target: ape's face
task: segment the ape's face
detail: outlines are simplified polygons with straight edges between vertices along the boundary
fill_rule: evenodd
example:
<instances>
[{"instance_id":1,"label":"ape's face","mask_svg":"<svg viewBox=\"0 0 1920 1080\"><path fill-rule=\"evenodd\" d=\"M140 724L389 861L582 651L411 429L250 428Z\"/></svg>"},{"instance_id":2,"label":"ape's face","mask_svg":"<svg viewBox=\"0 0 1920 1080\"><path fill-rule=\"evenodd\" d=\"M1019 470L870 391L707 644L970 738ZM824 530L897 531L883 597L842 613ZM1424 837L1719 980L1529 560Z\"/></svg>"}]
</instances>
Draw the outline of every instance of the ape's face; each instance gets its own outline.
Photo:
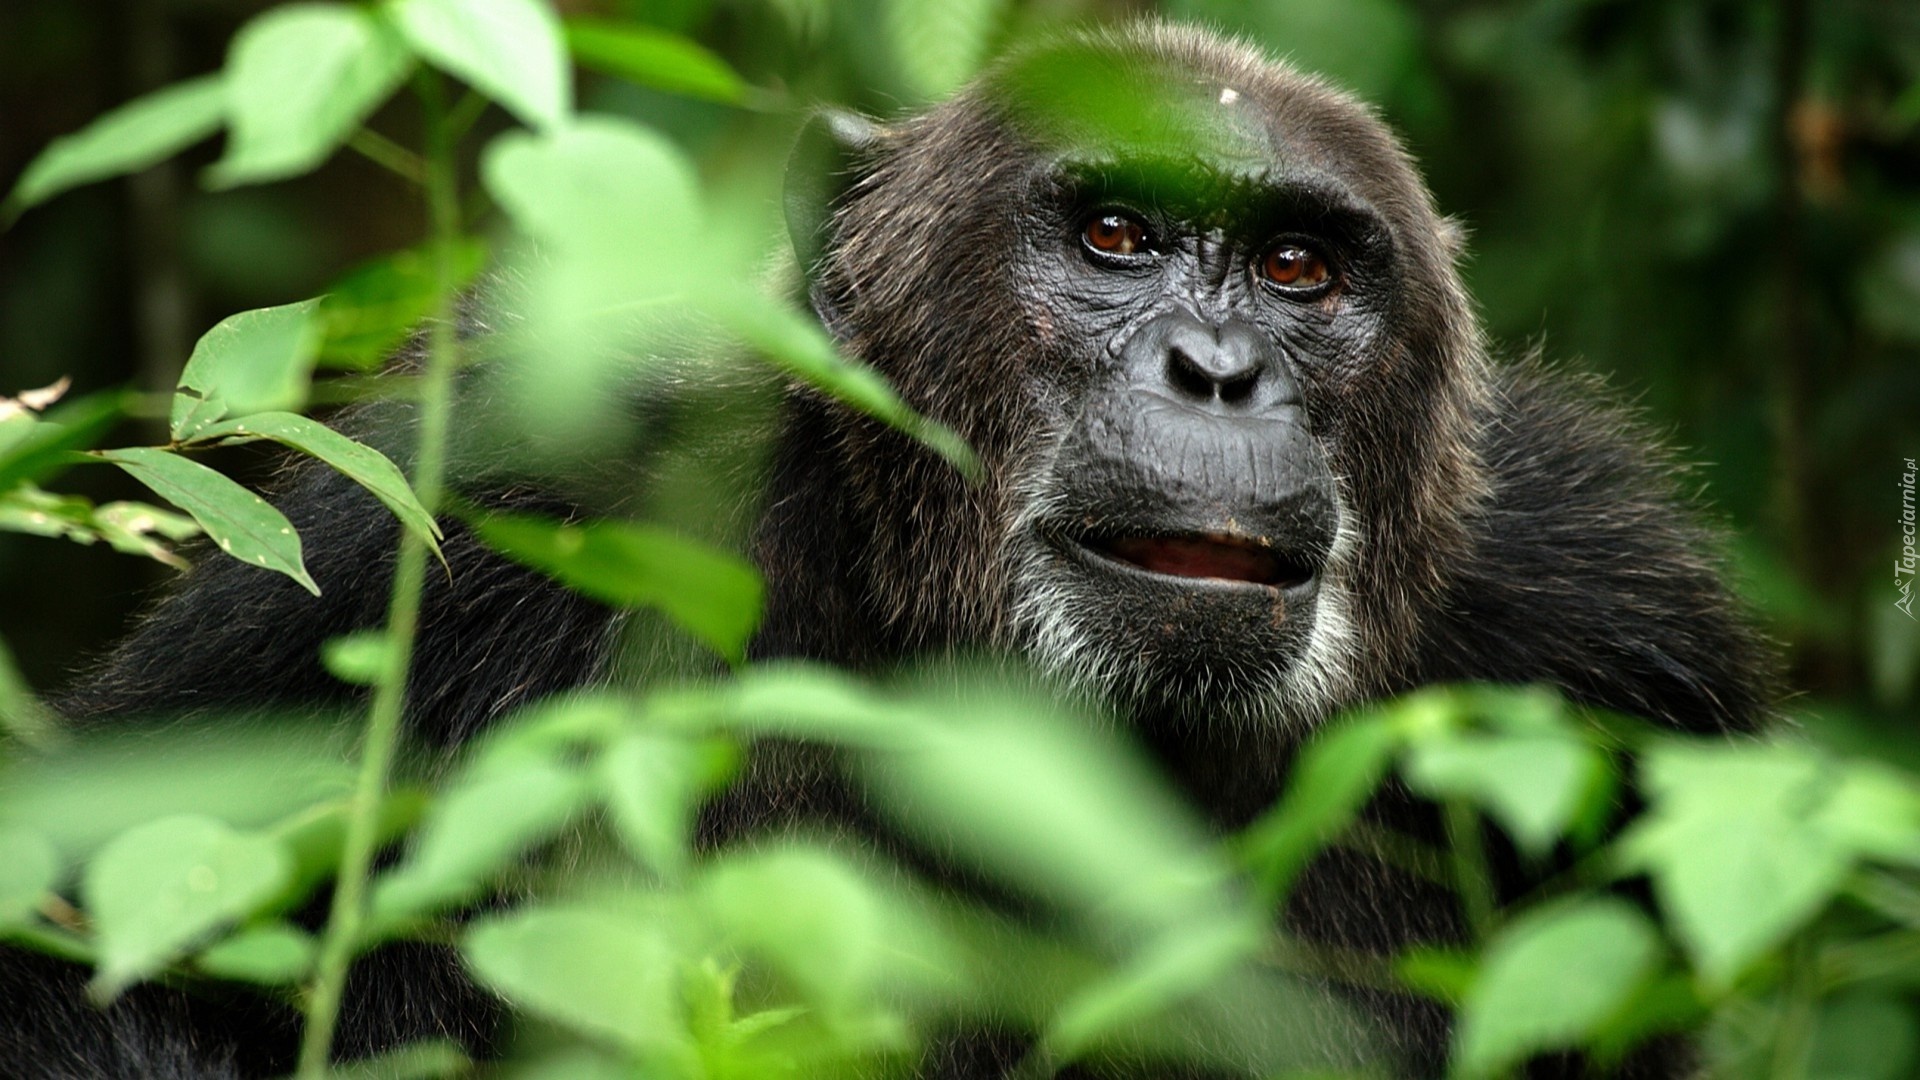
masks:
<instances>
[{"instance_id":1,"label":"ape's face","mask_svg":"<svg viewBox=\"0 0 1920 1080\"><path fill-rule=\"evenodd\" d=\"M883 271L844 282L868 356L889 369L918 403L972 434L1001 482L992 565L1004 593L1001 632L1040 662L1122 703L1186 714L1281 720L1319 715L1352 693L1357 669L1405 641L1411 597L1432 586L1423 553L1447 548L1460 515L1462 382L1478 353L1439 222L1392 136L1351 100L1240 54L1183 55L1179 39L1071 47L1018 60L904 139L847 213L861 240L892 251Z\"/></svg>"},{"instance_id":2,"label":"ape's face","mask_svg":"<svg viewBox=\"0 0 1920 1080\"><path fill-rule=\"evenodd\" d=\"M1100 656L1114 679L1178 699L1274 694L1307 672L1332 671L1349 645L1338 574L1329 572L1343 517L1323 396L1341 369L1366 362L1380 339L1380 307L1371 290L1391 277L1392 247L1375 212L1333 177L1290 175L1277 160L1234 169L1212 162L1062 154L1037 177L1035 208L1024 220L1016 272L1058 347L1057 363L1036 366L1044 400L1064 406L1050 424L1059 437L1028 480L1025 511L1010 545L1017 554L1016 611L1044 658Z\"/></svg>"}]
</instances>

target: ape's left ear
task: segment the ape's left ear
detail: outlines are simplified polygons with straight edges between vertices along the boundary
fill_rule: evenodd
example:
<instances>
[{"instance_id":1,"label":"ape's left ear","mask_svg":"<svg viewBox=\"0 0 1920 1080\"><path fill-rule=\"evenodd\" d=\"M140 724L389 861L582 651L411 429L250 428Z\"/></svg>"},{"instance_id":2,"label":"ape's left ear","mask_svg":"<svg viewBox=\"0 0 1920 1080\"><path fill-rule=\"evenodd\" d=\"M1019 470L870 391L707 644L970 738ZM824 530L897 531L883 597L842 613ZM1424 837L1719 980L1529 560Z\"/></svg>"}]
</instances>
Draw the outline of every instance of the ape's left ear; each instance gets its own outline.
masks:
<instances>
[{"instance_id":1,"label":"ape's left ear","mask_svg":"<svg viewBox=\"0 0 1920 1080\"><path fill-rule=\"evenodd\" d=\"M846 110L824 108L814 114L801 131L789 159L784 195L784 214L798 263L810 283L829 240L829 224L833 210L841 195L857 180L880 138L881 129L874 120Z\"/></svg>"}]
</instances>

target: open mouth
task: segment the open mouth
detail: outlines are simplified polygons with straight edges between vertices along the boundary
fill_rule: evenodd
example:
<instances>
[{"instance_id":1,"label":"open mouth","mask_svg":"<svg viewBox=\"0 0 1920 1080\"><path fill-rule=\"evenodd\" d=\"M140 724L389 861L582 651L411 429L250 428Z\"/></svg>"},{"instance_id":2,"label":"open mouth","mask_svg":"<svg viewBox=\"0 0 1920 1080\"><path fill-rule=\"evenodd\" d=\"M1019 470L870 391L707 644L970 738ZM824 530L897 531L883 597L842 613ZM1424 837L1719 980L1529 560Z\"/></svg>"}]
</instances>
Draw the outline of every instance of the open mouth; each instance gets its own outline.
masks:
<instances>
[{"instance_id":1,"label":"open mouth","mask_svg":"<svg viewBox=\"0 0 1920 1080\"><path fill-rule=\"evenodd\" d=\"M1218 534L1165 536L1132 536L1085 540L1086 546L1098 554L1152 573L1175 577L1247 583L1282 589L1304 584L1314 577L1315 567L1300 559L1244 539Z\"/></svg>"}]
</instances>

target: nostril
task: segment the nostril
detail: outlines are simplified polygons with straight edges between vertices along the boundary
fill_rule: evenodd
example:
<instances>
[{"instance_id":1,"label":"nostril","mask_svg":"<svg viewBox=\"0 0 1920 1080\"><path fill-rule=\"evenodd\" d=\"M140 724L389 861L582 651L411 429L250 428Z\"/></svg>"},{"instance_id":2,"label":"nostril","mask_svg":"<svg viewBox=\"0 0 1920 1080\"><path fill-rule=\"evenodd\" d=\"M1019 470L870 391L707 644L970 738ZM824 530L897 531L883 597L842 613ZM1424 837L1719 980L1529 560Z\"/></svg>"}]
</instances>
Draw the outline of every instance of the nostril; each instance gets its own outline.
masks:
<instances>
[{"instance_id":1,"label":"nostril","mask_svg":"<svg viewBox=\"0 0 1920 1080\"><path fill-rule=\"evenodd\" d=\"M1250 372L1224 380L1218 385L1218 397L1224 404L1240 404L1246 402L1253 396L1258 380L1257 372Z\"/></svg>"},{"instance_id":2,"label":"nostril","mask_svg":"<svg viewBox=\"0 0 1920 1080\"><path fill-rule=\"evenodd\" d=\"M1174 348L1168 354L1167 374L1170 383L1185 394L1200 400L1211 400L1215 394L1215 383L1182 349Z\"/></svg>"}]
</instances>

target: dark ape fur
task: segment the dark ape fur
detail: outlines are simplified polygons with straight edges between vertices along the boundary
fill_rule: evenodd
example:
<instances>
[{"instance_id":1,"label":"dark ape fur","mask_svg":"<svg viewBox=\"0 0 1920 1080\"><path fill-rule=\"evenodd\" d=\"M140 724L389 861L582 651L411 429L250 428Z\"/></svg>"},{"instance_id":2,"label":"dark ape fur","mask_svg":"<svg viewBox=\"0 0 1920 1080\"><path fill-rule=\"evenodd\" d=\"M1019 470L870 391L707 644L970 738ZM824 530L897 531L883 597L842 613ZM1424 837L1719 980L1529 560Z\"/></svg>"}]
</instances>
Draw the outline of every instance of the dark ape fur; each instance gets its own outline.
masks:
<instances>
[{"instance_id":1,"label":"dark ape fur","mask_svg":"<svg viewBox=\"0 0 1920 1080\"><path fill-rule=\"evenodd\" d=\"M1534 364L1494 365L1454 267L1458 232L1437 213L1403 149L1366 108L1319 82L1203 33L1151 26L1063 46L1097 58L1109 78L1159 87L1204 114L1184 157L1205 157L1216 135L1238 156L1203 178L1293 213L1289 228L1319 227L1344 273L1339 289L1295 302L1233 276L1176 275L1187 249L1168 243L1164 291L1139 305L1115 299L1147 278L1095 274L1055 236L1075 177L1118 151L1022 94L1035 54L1007 63L950 103L859 144L810 277L814 305L846 349L886 372L915 406L955 427L981 451L988 480L972 486L904 437L797 390L787 397L754 550L770 589L756 657L810 657L872 671L919 655L986 645L1022 654L1126 713L1175 779L1225 828L1242 823L1277 796L1299 736L1337 707L1434 681L1550 682L1576 698L1696 732L1752 727L1769 708L1769 660L1722 583L1710 533L1676 492L1676 474L1648 436L1589 385ZM283 502L301 530L322 598L227 559L203 560L106 664L62 703L77 721L210 709L209 687L246 701L329 702L349 697L316 664L320 640L382 621L394 528L368 497L323 469L299 469ZM455 526L446 548L452 577L431 577L408 716L417 740L452 747L519 702L603 677L614 617L490 555ZM10 1076L121 1075L252 1075L288 1064L292 1018L263 1008L220 1010L178 992L145 987L100 1017L77 1003L77 980L45 961L0 964L0 1073ZM1157 312L1263 329L1259 364L1294 381L1262 415L1230 415L1220 399L1182 406L1209 418L1176 431L1202 449L1173 491L1102 506L1069 455L1111 416L1087 420L1091 402L1140 400L1139 371L1118 372L1142 321ZM1141 507L1191 516L1190 532L1211 536L1241 528L1234 506L1216 523L1219 492L1246 489L1315 519L1307 530L1264 505L1239 508L1259 526L1237 541L1312 566L1308 584L1194 589L1088 559L1073 545L1141 527ZM1446 900L1371 864L1330 856L1305 876L1287 916L1308 937L1372 950L1451 936L1458 920ZM449 1034L489 1050L494 1022L438 961L386 954L370 962L343 1023L340 1052L351 1057L420 1034ZM1409 1003L1379 1002L1418 1075L1440 1068L1445 1018ZM773 807L838 805L829 790L748 793L734 802L730 828L750 828ZM1261 479L1263 443L1245 431L1283 432L1322 472L1282 460ZM1425 827L1414 801L1389 792L1373 812L1400 827ZM1206 225L1189 247L1193 267L1214 267L1227 226ZM1326 508L1304 511L1293 486L1330 476ZM546 494L476 491L492 503L545 505ZM1171 596L1165 620L1134 617L1157 596ZM953 1051L949 1063L994 1057L983 1048ZM1251 461L1252 476L1222 473L1228 459ZM996 1067L951 1065L950 1075L992 1074Z\"/></svg>"}]
</instances>

